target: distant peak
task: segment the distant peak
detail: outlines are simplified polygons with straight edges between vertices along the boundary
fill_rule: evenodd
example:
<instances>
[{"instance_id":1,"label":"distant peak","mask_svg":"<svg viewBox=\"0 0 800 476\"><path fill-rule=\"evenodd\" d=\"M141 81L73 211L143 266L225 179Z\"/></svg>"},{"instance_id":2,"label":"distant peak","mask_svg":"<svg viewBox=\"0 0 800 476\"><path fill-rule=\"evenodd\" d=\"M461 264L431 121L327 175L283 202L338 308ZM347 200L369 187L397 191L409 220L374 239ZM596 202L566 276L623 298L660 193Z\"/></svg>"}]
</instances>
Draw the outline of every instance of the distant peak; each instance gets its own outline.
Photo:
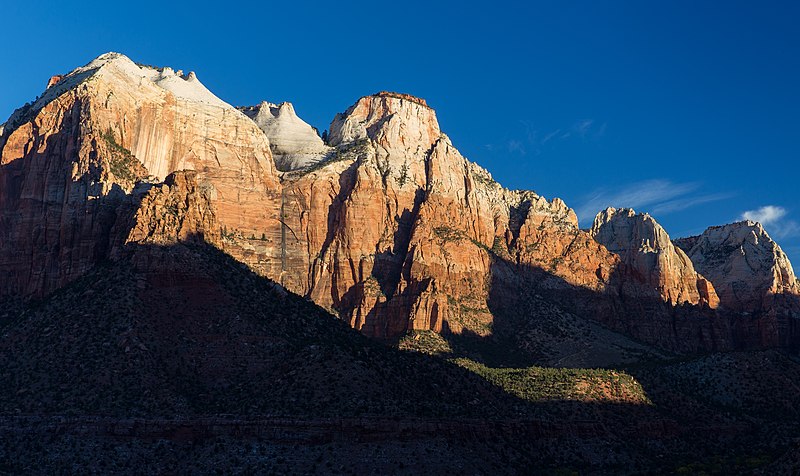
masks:
<instances>
[{"instance_id":1,"label":"distant peak","mask_svg":"<svg viewBox=\"0 0 800 476\"><path fill-rule=\"evenodd\" d=\"M759 234L766 234L766 231L761 223L756 221L750 220L743 220L739 221L722 225L709 226L705 233L717 231L733 230L748 229L752 229L756 230Z\"/></svg>"},{"instance_id":2,"label":"distant peak","mask_svg":"<svg viewBox=\"0 0 800 476\"><path fill-rule=\"evenodd\" d=\"M292 103L285 101L277 104L265 100L254 106L241 106L236 108L238 109L250 117L255 120L258 117L266 118L268 113L273 118L296 118L297 116Z\"/></svg>"}]
</instances>

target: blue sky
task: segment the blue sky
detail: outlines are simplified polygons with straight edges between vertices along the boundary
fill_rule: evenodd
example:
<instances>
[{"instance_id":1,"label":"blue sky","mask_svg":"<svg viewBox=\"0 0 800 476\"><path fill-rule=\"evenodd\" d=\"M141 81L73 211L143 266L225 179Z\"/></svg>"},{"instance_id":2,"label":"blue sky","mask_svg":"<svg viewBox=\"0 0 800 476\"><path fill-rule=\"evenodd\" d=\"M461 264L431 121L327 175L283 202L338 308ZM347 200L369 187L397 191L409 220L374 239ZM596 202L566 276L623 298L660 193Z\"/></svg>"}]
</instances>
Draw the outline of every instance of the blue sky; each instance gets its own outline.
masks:
<instances>
[{"instance_id":1,"label":"blue sky","mask_svg":"<svg viewBox=\"0 0 800 476\"><path fill-rule=\"evenodd\" d=\"M140 62L196 71L202 82L223 99L235 105L290 100L302 118L322 129L360 96L387 89L423 96L437 111L441 125L464 155L487 168L507 187L533 189L548 197L560 196L576 210L585 225L601 207L626 205L653 214L674 237L700 233L706 226L731 222L744 216L759 218L796 263L800 263L800 200L798 196L798 144L800 116L800 2L559 2L317 2L142 2L9 2L1 7L0 26L5 42L0 58L0 117L41 93L50 75L66 72L107 51L119 51Z\"/></svg>"}]
</instances>

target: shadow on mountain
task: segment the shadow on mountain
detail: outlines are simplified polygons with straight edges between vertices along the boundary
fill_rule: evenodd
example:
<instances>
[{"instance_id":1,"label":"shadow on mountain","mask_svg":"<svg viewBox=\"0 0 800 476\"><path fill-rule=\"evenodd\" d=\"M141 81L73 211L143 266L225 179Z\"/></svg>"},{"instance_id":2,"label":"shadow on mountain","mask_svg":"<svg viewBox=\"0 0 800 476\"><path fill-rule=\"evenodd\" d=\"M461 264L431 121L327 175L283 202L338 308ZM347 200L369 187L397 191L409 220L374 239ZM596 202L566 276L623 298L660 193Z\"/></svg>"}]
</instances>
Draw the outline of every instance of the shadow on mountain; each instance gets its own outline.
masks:
<instances>
[{"instance_id":1,"label":"shadow on mountain","mask_svg":"<svg viewBox=\"0 0 800 476\"><path fill-rule=\"evenodd\" d=\"M375 469L396 472L400 463L409 472L445 472L454 465L468 471L507 473L542 468L628 472L706 460L710 454L725 458L742 449L752 422L720 411L698 398L665 394L654 405L602 399L574 400L530 394L547 385L574 385L559 372L550 381L499 376L418 353L398 351L365 337L309 301L292 294L210 245L197 240L171 246L128 245L116 260L105 262L77 281L43 299L28 303L23 311L2 323L0 345L0 421L5 444L0 444L0 468L21 469L43 443L52 464L63 461L65 451L91 467L99 461L120 465L116 444L131 454L153 458L163 449L178 469L201 464L221 464L222 458L237 455L232 467L286 470L296 464L308 471L330 472L312 465L329 462L356 472ZM662 370L650 370L654 387L670 385ZM262 459L237 450L244 442ZM595 373L573 375L592 384ZM695 420L699 408L705 412L703 421ZM330 455L334 448L352 456ZM710 438L722 430L727 439ZM373 451L384 456L375 461Z\"/></svg>"},{"instance_id":2,"label":"shadow on mountain","mask_svg":"<svg viewBox=\"0 0 800 476\"><path fill-rule=\"evenodd\" d=\"M650 405L525 398L460 365L418 353L398 351L365 337L312 303L286 291L215 248L198 241L170 246L129 245L116 260L102 263L84 277L41 300L29 302L20 313L2 322L0 345L0 421L5 444L0 444L0 467L15 470L41 452L25 453L43 445L52 464L68 450L76 458L98 455L83 467L90 467L98 461L119 462L114 446L121 444L132 454L157 456L155 447L146 441L164 441L179 468L239 453L243 467L287 468L268 458L256 461L232 448L247 440L265 455L279 447L302 465L331 461L355 470L388 468L396 456L410 471L444 472L443 460L464 468L478 468L483 472L512 472L526 468L646 468L654 464L654 451L668 439L683 435L680 421ZM332 447L354 453L353 460L328 454ZM391 457L369 463L372 450ZM417 451L414 462L404 457L411 449ZM37 439L37 432L61 436ZM631 445L631 436L648 441ZM210 450L222 444L219 455ZM690 451L686 458L702 457ZM81 447L78 440L94 442Z\"/></svg>"},{"instance_id":3,"label":"shadow on mountain","mask_svg":"<svg viewBox=\"0 0 800 476\"><path fill-rule=\"evenodd\" d=\"M84 148L82 122L83 106L80 101L76 101L71 109L63 112L55 129L57 133L43 137L34 135L35 139L19 149L23 155L0 165L0 296L42 296L63 286L84 275L95 264L107 259L113 248L123 241L141 199L151 185L141 182L128 194L115 182L106 190L108 180L99 166L97 142L105 139L94 138L87 158L78 159L78 151ZM7 128L3 136L6 141L12 132Z\"/></svg>"},{"instance_id":4,"label":"shadow on mountain","mask_svg":"<svg viewBox=\"0 0 800 476\"><path fill-rule=\"evenodd\" d=\"M449 335L449 341L479 365L396 350L363 336L312 303L285 290L197 237L176 246L123 244L148 184L127 195L119 188L103 193L92 169L73 182L64 155L77 138L65 133L47 138L47 155L34 155L3 165L0 171L0 208L22 212L0 216L0 250L28 255L32 266L23 277L8 268L3 288L57 290L36 300L6 300L0 308L0 472L28 473L66 467L90 469L97 472L161 472L214 467L300 473L317 472L502 473L563 469L621 472L677 467L681 463L708 459L708 455L752 454L763 447L742 436L753 429L751 410L740 403L763 397L757 390L725 400L702 394L693 373L660 366L670 354L619 334L624 333L666 348L718 342L717 317L681 307L670 311L656 299L629 300L572 286L543 269L521 268L498 258L493 265L489 307L495 317L493 336ZM535 364L547 367L626 367L642 386L641 394L622 375L591 372L515 371ZM398 267L407 247L412 211L403 215L392 253L382 260ZM376 272L388 291L400 276L390 265ZM728 367L739 385L751 381L736 359ZM774 422L770 441L782 443L790 431ZM793 370L797 363L769 356L766 368L781 364ZM67 249L48 240L54 233L77 246ZM32 227L30 238L14 234L20 223ZM68 114L59 130L78 132ZM49 197L53 189L64 196L42 201L22 197ZM622 312L635 312L638 319L614 319ZM761 407L764 414L792 406ZM329 224L341 212L331 205ZM47 183L48 190L35 189L35 183ZM730 384L720 378L719 389Z\"/></svg>"},{"instance_id":5,"label":"shadow on mountain","mask_svg":"<svg viewBox=\"0 0 800 476\"><path fill-rule=\"evenodd\" d=\"M196 241L171 246L129 245L117 260L105 262L82 278L42 299L28 302L24 310L2 323L2 408L4 414L80 414L159 417L221 414L328 417L371 415L456 418L504 418L547 414L558 403L538 405L515 398L461 367L426 355L396 350L363 336L311 302L288 292L212 246Z\"/></svg>"},{"instance_id":6,"label":"shadow on mountain","mask_svg":"<svg viewBox=\"0 0 800 476\"><path fill-rule=\"evenodd\" d=\"M571 284L548 270L538 267L513 263L492 253L491 283L489 289L488 307L493 316L492 332L488 335L479 335L467 329L458 334L444 332L450 345L469 357L495 367L514 367L536 365L563 367L620 367L644 362L665 360L680 356L703 355L709 353L778 348L797 354L800 341L800 319L794 314L791 302L776 306L773 311L746 315L700 305L665 303L656 292L634 282L635 276L623 275L624 267L617 268L610 277L605 291L599 292ZM782 296L787 301L795 296Z\"/></svg>"}]
</instances>

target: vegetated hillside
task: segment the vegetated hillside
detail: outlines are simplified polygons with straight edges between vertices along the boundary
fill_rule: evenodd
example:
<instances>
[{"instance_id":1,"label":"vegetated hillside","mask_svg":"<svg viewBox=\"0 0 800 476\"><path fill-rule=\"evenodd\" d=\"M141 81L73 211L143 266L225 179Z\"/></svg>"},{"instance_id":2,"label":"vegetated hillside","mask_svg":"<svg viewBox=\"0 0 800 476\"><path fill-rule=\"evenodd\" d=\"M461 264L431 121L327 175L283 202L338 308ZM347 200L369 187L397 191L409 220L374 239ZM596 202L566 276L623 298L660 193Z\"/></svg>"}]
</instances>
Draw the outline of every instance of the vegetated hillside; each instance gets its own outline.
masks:
<instances>
[{"instance_id":1,"label":"vegetated hillside","mask_svg":"<svg viewBox=\"0 0 800 476\"><path fill-rule=\"evenodd\" d=\"M464 369L425 356L399 352L369 340L312 303L285 291L208 245L177 245L170 247L144 246L131 248L128 258L101 266L82 279L3 322L0 343L0 412L28 414L81 414L131 416L184 416L218 414L315 416L390 415L439 416L488 416L508 407L512 399Z\"/></svg>"},{"instance_id":2,"label":"vegetated hillside","mask_svg":"<svg viewBox=\"0 0 800 476\"><path fill-rule=\"evenodd\" d=\"M751 373L779 364L790 380L800 366L782 353L736 354L677 362L639 356L639 368L589 369L496 365L499 360L481 358L486 349L466 339L449 343L432 331L406 337L400 347L416 349L428 346L444 352L434 356L388 347L366 338L309 301L287 292L208 244L192 243L167 246L130 245L118 260L101 265L84 278L42 300L4 308L0 340L0 470L44 474L57 470L140 473L171 471L206 473L211 469L288 473L459 473L509 474L533 469L617 472L688 467L734 470L766 466L787 450L797 417L787 411L782 418L747 405L750 398L793 398L778 385L766 386L767 396L755 384L721 404L719 393L728 383L717 383L706 391L691 375L698 372L717 382L729 372L714 374L697 368L717 368L716 358L732 363L724 367L743 382L760 382ZM770 360L759 368L750 359ZM755 428L770 428L769 439L763 433Z\"/></svg>"}]
</instances>

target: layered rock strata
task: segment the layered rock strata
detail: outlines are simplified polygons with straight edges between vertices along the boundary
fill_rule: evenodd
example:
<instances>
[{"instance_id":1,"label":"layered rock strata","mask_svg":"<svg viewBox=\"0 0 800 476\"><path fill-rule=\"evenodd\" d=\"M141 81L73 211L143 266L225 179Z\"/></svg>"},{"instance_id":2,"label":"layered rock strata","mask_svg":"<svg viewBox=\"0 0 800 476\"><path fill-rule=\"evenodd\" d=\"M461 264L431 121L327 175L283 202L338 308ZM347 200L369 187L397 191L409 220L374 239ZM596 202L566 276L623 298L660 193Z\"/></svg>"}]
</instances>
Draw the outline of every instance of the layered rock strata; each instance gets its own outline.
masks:
<instances>
[{"instance_id":1,"label":"layered rock strata","mask_svg":"<svg viewBox=\"0 0 800 476\"><path fill-rule=\"evenodd\" d=\"M191 74L138 65L112 52L52 83L38 101L12 114L0 137L0 287L2 294L42 295L81 275L126 243L166 244L191 239L208 241L254 270L325 307L365 334L391 340L412 329L488 336L503 325L503 317L526 308L521 300L546 298L573 313L663 347L683 351L735 348L741 342L760 345L714 311L716 286L725 305L729 291L707 267L691 262L652 219L627 212L607 211L590 233L580 229L574 212L559 199L548 200L531 191L510 191L498 185L487 171L465 159L441 131L435 113L423 99L387 91L362 98L332 121L327 146L287 103L237 110L215 97ZM783 276L773 292L791 290ZM545 319L549 316L516 316L521 319Z\"/></svg>"}]
</instances>

